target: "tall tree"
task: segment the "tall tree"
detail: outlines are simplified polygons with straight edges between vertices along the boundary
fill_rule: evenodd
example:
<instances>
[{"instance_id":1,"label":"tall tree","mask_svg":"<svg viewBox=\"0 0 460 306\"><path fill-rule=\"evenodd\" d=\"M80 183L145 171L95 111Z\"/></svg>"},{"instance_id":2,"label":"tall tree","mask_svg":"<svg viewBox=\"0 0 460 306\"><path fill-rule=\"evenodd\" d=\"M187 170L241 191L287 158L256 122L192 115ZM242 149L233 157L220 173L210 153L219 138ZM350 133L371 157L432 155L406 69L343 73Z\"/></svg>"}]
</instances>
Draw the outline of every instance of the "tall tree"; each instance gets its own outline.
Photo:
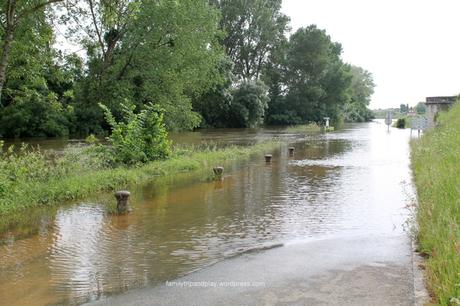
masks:
<instances>
[{"instance_id":1,"label":"tall tree","mask_svg":"<svg viewBox=\"0 0 460 306\"><path fill-rule=\"evenodd\" d=\"M270 54L280 41L284 40L284 35L288 28L289 18L280 12L282 0L211 0L210 2L220 9L222 17L220 24L222 29L226 32L226 37L221 40L227 54L234 63L234 73L237 78L245 80L258 79L267 61Z\"/></svg>"},{"instance_id":2,"label":"tall tree","mask_svg":"<svg viewBox=\"0 0 460 306\"><path fill-rule=\"evenodd\" d=\"M51 4L64 1L62 0L3 0L3 4L0 8L0 26L1 30L2 46L0 58L0 106L2 105L1 101L1 97L6 78L12 45L16 37L17 30L27 22L29 18L33 18L37 17L36 14L43 13L47 6Z\"/></svg>"},{"instance_id":3,"label":"tall tree","mask_svg":"<svg viewBox=\"0 0 460 306\"><path fill-rule=\"evenodd\" d=\"M93 132L103 121L102 113L97 105L98 101L108 106L115 116L121 116L118 106L128 100L139 108L149 103L159 104L165 111L165 121L169 129L193 128L199 124L200 118L192 109L191 99L208 89L219 79L217 66L223 54L217 40L218 34L218 11L205 0L155 0L119 0L115 1L101 0L86 0L74 2L69 8L63 19L70 27L73 36L78 32L79 43L86 47L88 55L88 75L79 86L79 101L86 106L78 111L81 120L90 123L84 132ZM76 22L82 14L87 17L81 23Z\"/></svg>"},{"instance_id":4,"label":"tall tree","mask_svg":"<svg viewBox=\"0 0 460 306\"><path fill-rule=\"evenodd\" d=\"M287 88L286 93L286 102L288 105L287 109L293 110L303 123L310 121L321 122L325 116L337 119L340 114L340 106L346 103L348 99L347 90L350 86L351 78L347 70L347 66L343 63L340 57L342 50L341 45L332 41L325 31L319 29L314 25L305 28L301 28L292 35L290 39L286 54L286 63L284 84Z\"/></svg>"},{"instance_id":5,"label":"tall tree","mask_svg":"<svg viewBox=\"0 0 460 306\"><path fill-rule=\"evenodd\" d=\"M372 94L374 93L374 88L375 86L372 75L369 71L367 71L360 67L355 66L351 66L350 71L352 78L350 89L350 97L349 101L345 104L344 109L344 119L347 121L368 121L374 117L372 111L368 109Z\"/></svg>"},{"instance_id":6,"label":"tall tree","mask_svg":"<svg viewBox=\"0 0 460 306\"><path fill-rule=\"evenodd\" d=\"M68 29L68 37L87 48L89 56L98 58L99 62L98 68L92 71L96 74L100 83L106 72L114 63L115 50L119 48L126 34L133 29L133 23L138 13L141 6L141 0L68 0L65 7L67 9L61 13L61 19Z\"/></svg>"}]
</instances>

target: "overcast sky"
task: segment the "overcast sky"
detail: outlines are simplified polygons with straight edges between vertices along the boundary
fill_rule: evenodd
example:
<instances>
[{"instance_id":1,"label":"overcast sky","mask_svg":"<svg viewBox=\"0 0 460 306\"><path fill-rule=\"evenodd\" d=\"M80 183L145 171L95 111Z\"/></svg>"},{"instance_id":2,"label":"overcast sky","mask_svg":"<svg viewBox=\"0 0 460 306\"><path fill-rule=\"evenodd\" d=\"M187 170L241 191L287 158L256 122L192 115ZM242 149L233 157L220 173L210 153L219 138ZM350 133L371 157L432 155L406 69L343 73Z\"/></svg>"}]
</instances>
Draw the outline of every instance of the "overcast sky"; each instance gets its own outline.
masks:
<instances>
[{"instance_id":1,"label":"overcast sky","mask_svg":"<svg viewBox=\"0 0 460 306\"><path fill-rule=\"evenodd\" d=\"M326 30L333 40L341 43L344 51L343 57L345 61L364 68L372 73L377 86L371 104L371 108L399 107L401 103L415 104L420 101L424 101L426 96L455 95L460 94L460 0L332 0L283 0L283 12L291 18L292 31L313 23Z\"/></svg>"}]
</instances>

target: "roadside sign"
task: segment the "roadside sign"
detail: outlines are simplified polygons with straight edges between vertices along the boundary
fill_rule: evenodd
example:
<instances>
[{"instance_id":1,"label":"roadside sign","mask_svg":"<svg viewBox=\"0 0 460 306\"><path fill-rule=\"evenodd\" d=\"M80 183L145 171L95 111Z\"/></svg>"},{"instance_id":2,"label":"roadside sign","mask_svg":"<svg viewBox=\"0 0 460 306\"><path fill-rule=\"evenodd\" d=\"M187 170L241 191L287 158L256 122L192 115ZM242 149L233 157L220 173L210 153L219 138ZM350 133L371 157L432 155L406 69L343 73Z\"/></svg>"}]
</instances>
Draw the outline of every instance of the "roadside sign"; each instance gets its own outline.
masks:
<instances>
[{"instance_id":1,"label":"roadside sign","mask_svg":"<svg viewBox=\"0 0 460 306\"><path fill-rule=\"evenodd\" d=\"M386 118L385 119L385 123L388 127L388 131L389 129L389 128L392 123L392 114L391 112L387 112Z\"/></svg>"},{"instance_id":2,"label":"roadside sign","mask_svg":"<svg viewBox=\"0 0 460 306\"><path fill-rule=\"evenodd\" d=\"M418 116L420 117L414 117L412 120L412 124L411 129L418 130L426 130L428 125L428 122L426 117Z\"/></svg>"},{"instance_id":3,"label":"roadside sign","mask_svg":"<svg viewBox=\"0 0 460 306\"><path fill-rule=\"evenodd\" d=\"M425 131L427 129L428 125L428 120L426 117L422 116L420 116L412 118L411 131L411 137L412 135L412 130L416 130L418 131L418 135L420 138L421 131Z\"/></svg>"},{"instance_id":4,"label":"roadside sign","mask_svg":"<svg viewBox=\"0 0 460 306\"><path fill-rule=\"evenodd\" d=\"M418 117L414 117L412 120L411 129L419 130L420 128L419 129L420 125L420 121Z\"/></svg>"}]
</instances>

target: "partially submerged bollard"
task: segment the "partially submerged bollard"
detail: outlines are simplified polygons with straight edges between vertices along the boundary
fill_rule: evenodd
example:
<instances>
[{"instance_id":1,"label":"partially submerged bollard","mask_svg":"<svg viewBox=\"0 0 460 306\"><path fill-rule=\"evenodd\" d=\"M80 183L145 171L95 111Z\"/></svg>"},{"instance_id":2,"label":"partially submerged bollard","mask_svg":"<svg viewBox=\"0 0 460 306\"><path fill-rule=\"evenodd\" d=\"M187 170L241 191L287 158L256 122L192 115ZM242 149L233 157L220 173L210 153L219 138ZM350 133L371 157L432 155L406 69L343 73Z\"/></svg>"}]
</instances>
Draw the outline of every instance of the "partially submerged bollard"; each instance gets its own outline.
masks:
<instances>
[{"instance_id":1,"label":"partially submerged bollard","mask_svg":"<svg viewBox=\"0 0 460 306\"><path fill-rule=\"evenodd\" d=\"M224 167L220 167L222 166L218 167L214 167L213 169L214 175L216 179L221 179L223 175Z\"/></svg>"},{"instance_id":2,"label":"partially submerged bollard","mask_svg":"<svg viewBox=\"0 0 460 306\"><path fill-rule=\"evenodd\" d=\"M290 147L288 148L289 154L291 157L295 155L294 154L295 148L294 147Z\"/></svg>"},{"instance_id":3,"label":"partially submerged bollard","mask_svg":"<svg viewBox=\"0 0 460 306\"><path fill-rule=\"evenodd\" d=\"M124 191L118 191L115 193L115 197L117 201L117 209L118 213L126 213L128 210L129 212L128 205L128 201L130 194L130 192L128 191L122 190Z\"/></svg>"},{"instance_id":4,"label":"partially submerged bollard","mask_svg":"<svg viewBox=\"0 0 460 306\"><path fill-rule=\"evenodd\" d=\"M265 159L266 163L271 163L272 159L272 155L271 154L267 154L266 156L265 154Z\"/></svg>"}]
</instances>

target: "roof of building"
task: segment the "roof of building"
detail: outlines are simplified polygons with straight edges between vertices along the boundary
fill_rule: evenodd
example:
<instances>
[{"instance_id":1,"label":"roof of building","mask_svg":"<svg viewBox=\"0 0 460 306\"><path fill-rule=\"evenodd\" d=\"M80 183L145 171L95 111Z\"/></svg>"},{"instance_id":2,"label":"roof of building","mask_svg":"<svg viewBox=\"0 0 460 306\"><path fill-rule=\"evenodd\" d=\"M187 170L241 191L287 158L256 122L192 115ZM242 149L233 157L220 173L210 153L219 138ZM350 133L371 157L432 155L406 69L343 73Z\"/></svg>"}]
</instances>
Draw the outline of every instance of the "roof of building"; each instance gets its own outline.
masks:
<instances>
[{"instance_id":1,"label":"roof of building","mask_svg":"<svg viewBox=\"0 0 460 306\"><path fill-rule=\"evenodd\" d=\"M441 96L437 97L427 97L426 100L426 104L452 104L456 102L457 98L457 96Z\"/></svg>"}]
</instances>

